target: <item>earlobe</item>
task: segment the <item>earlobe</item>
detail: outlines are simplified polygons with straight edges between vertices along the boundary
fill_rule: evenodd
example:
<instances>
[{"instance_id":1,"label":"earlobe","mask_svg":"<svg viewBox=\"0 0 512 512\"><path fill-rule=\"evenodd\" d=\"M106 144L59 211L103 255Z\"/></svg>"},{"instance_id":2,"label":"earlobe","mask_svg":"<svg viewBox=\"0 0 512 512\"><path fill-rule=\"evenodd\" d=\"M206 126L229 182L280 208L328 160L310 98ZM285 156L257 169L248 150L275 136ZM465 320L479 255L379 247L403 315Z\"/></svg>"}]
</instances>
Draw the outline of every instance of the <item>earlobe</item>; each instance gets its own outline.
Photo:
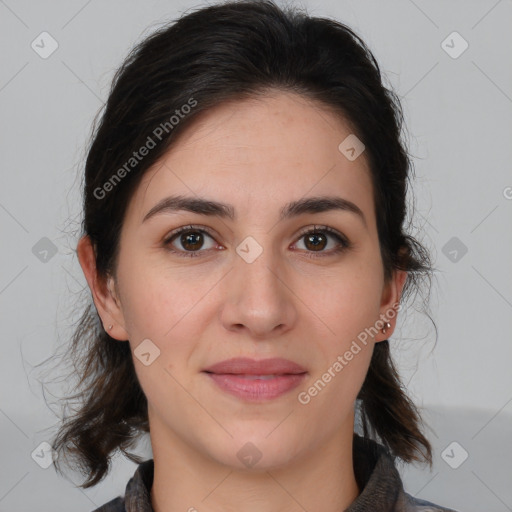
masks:
<instances>
[{"instance_id":1,"label":"earlobe","mask_svg":"<svg viewBox=\"0 0 512 512\"><path fill-rule=\"evenodd\" d=\"M77 255L83 272L89 286L96 309L107 333L113 338L120 340L128 340L128 335L124 327L124 319L120 303L113 290L113 281L111 277L106 278L98 274L96 266L96 257L94 248L89 236L85 235L79 241L77 247Z\"/></svg>"},{"instance_id":2,"label":"earlobe","mask_svg":"<svg viewBox=\"0 0 512 512\"><path fill-rule=\"evenodd\" d=\"M383 294L381 304L380 318L382 322L381 330L374 340L377 342L387 340L392 334L396 326L396 322L403 288L407 278L407 271L403 270L395 270L391 279L386 285L383 290Z\"/></svg>"}]
</instances>

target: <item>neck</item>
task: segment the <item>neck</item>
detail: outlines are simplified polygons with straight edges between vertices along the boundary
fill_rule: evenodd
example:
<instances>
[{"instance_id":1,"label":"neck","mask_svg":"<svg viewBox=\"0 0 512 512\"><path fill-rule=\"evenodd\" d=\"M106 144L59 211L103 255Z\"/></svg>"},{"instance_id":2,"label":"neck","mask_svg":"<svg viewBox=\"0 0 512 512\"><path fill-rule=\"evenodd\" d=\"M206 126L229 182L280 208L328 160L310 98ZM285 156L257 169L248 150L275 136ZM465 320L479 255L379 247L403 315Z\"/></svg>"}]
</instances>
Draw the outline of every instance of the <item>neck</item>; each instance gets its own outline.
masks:
<instances>
[{"instance_id":1,"label":"neck","mask_svg":"<svg viewBox=\"0 0 512 512\"><path fill-rule=\"evenodd\" d=\"M357 498L359 491L353 469L352 451L353 433L353 418L336 436L312 448L310 452L298 455L278 467L261 469L240 470L220 463L184 442L155 418L150 418L150 434L154 457L154 477L151 493L152 506L155 512L224 512L229 511L246 512L300 512L307 510L321 510L325 512L339 512L344 510Z\"/></svg>"}]
</instances>

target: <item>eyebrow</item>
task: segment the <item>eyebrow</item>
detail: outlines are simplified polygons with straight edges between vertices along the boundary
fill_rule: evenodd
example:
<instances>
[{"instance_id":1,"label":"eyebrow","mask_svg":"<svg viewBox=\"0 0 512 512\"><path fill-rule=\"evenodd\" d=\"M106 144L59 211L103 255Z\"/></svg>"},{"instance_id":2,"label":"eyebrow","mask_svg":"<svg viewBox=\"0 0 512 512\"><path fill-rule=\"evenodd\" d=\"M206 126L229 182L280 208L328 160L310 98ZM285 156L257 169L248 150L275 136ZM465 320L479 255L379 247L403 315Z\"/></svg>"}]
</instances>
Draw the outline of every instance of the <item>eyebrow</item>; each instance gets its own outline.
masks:
<instances>
[{"instance_id":1,"label":"eyebrow","mask_svg":"<svg viewBox=\"0 0 512 512\"><path fill-rule=\"evenodd\" d=\"M202 215L229 219L233 221L236 217L234 206L215 201L196 197L188 197L179 195L166 197L157 203L144 217L142 221L143 222L156 215L162 213L174 213L180 211L186 211ZM318 196L314 197L304 198L286 204L280 211L280 220L286 220L304 214L313 214L336 210L350 212L358 216L365 226L367 225L365 217L361 209L354 203L346 199L335 196Z\"/></svg>"}]
</instances>

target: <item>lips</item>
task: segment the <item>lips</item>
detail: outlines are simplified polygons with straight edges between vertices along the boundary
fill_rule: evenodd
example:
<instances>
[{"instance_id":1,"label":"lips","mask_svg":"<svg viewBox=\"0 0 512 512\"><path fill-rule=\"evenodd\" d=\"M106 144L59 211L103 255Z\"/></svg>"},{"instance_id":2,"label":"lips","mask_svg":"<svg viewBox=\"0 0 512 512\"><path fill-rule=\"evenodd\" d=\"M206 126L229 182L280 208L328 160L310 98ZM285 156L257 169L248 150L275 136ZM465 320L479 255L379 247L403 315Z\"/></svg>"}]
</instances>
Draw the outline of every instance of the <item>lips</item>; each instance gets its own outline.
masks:
<instances>
[{"instance_id":1,"label":"lips","mask_svg":"<svg viewBox=\"0 0 512 512\"><path fill-rule=\"evenodd\" d=\"M258 361L248 358L236 358L218 363L203 371L216 385L221 390L242 400L252 402L260 402L277 398L291 391L302 383L307 374L306 370L298 364L288 360L280 358L267 359Z\"/></svg>"},{"instance_id":2,"label":"lips","mask_svg":"<svg viewBox=\"0 0 512 512\"><path fill-rule=\"evenodd\" d=\"M249 358L234 358L232 359L223 361L207 368L203 371L210 373L255 376L286 375L284 374L294 375L306 373L306 369L292 361L281 358L275 358L260 360L256 360Z\"/></svg>"}]
</instances>

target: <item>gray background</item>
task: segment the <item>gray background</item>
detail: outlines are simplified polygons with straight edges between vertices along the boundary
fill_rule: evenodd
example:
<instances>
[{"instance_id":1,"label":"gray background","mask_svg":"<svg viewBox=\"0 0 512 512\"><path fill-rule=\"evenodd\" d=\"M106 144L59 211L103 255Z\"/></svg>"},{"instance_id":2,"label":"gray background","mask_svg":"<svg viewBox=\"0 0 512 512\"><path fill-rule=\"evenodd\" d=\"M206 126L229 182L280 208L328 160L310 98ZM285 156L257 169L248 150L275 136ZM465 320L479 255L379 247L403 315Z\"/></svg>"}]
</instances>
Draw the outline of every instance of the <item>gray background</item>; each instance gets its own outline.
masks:
<instances>
[{"instance_id":1,"label":"gray background","mask_svg":"<svg viewBox=\"0 0 512 512\"><path fill-rule=\"evenodd\" d=\"M392 344L405 383L423 411L436 452L433 472L419 466L402 469L409 493L465 511L512 511L512 270L512 120L512 4L510 0L461 1L304 0L301 4L312 14L334 17L355 29L372 48L385 75L402 99L417 176L414 192L416 197L415 233L432 251L437 272L430 306L440 334L436 345L433 327L424 314L411 311L402 315ZM74 487L79 476L59 477L51 466L43 470L32 457L57 425L58 406L47 408L39 382L41 375L36 365L52 355L58 344L66 343L76 316L72 309L85 282L74 253L80 221L80 175L93 117L106 99L113 74L132 45L162 23L205 3L184 1L56 0L48 1L0 0L0 39L3 52L0 70L1 146L0 224L2 241L0 255L0 306L2 319L0 429L0 511L89 511L123 492L136 465L116 456L113 471L100 485L85 491ZM30 46L34 40L43 52L40 34L46 30L58 43L57 51L44 59ZM148 440L142 440L139 453L151 456ZM451 35L455 30L470 46L461 54L465 41ZM49 39L45 39L45 50L51 48Z\"/></svg>"}]
</instances>

